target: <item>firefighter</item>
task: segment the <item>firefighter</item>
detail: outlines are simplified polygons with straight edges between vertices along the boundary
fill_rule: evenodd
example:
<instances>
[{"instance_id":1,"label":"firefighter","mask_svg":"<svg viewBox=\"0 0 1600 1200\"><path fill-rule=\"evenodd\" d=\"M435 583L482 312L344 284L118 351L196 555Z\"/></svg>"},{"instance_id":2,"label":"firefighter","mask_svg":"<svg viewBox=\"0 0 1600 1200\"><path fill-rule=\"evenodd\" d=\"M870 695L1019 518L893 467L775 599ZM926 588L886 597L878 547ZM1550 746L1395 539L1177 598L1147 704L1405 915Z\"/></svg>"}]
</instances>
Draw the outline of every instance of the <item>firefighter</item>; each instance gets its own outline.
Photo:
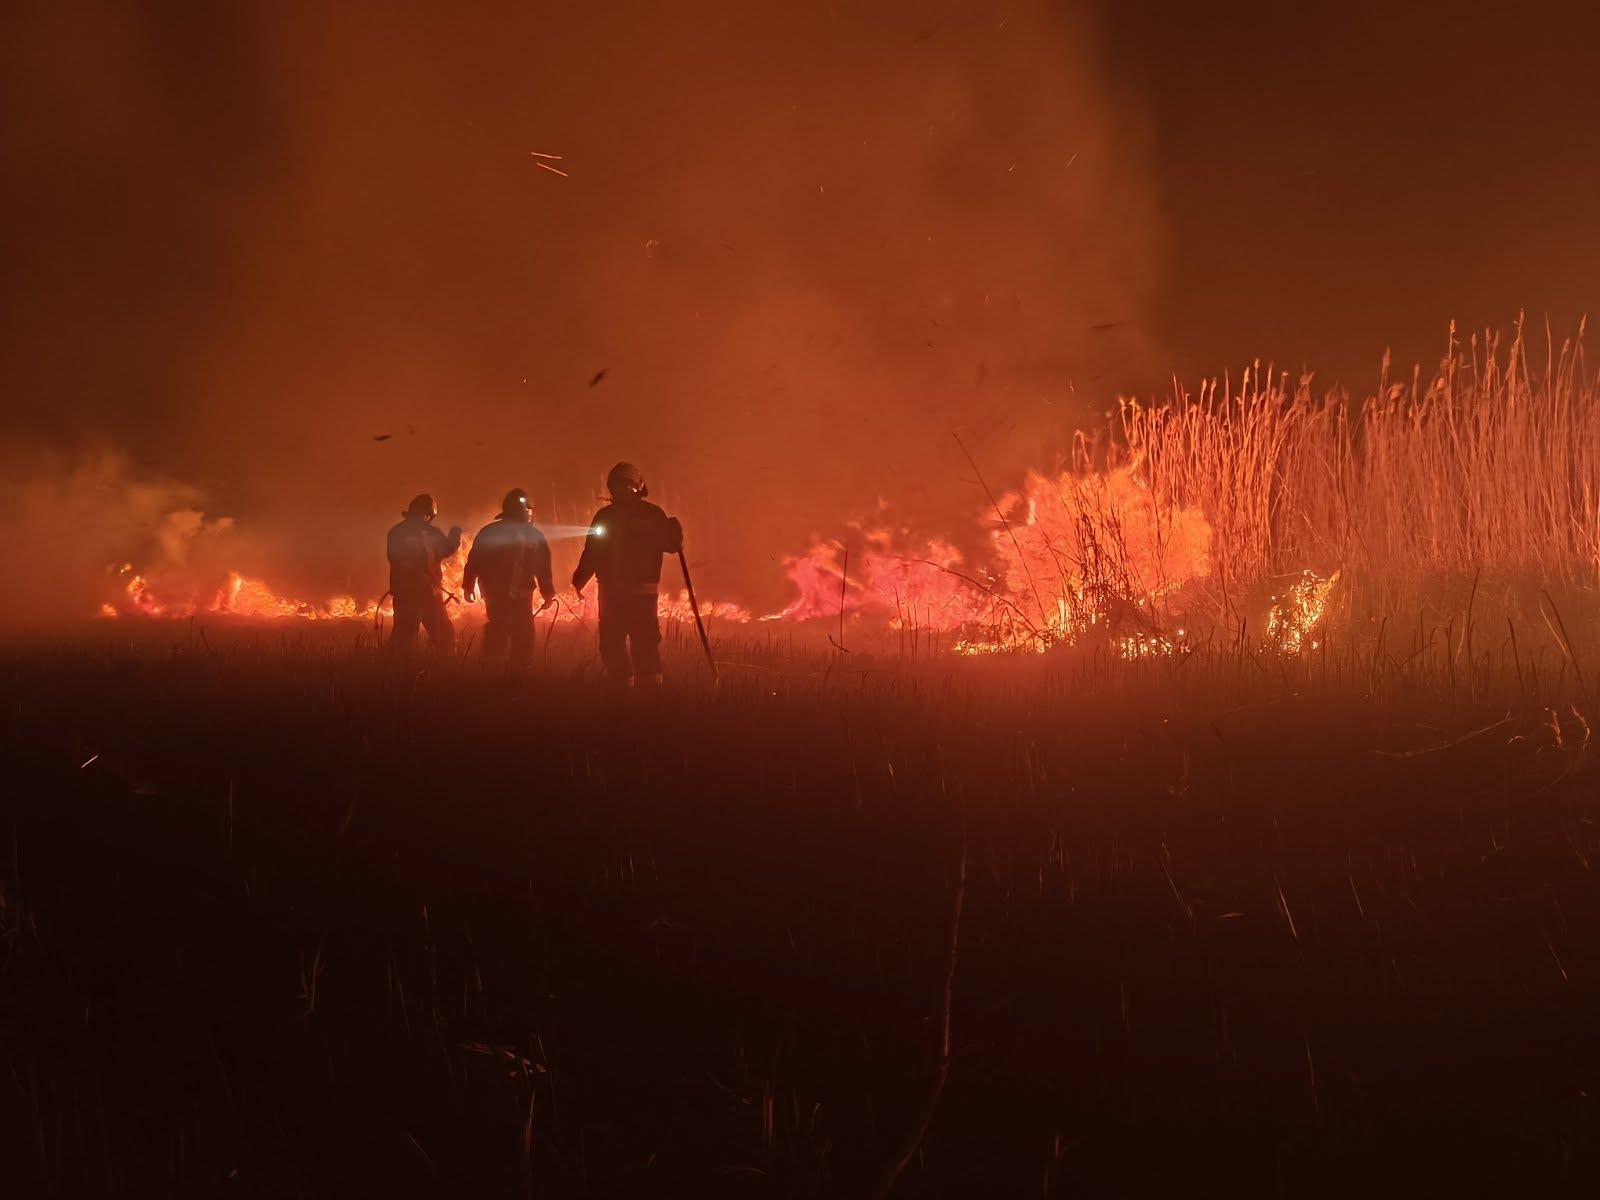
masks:
<instances>
[{"instance_id":1,"label":"firefighter","mask_svg":"<svg viewBox=\"0 0 1600 1200\"><path fill-rule=\"evenodd\" d=\"M390 645L394 651L406 651L414 646L418 624L427 629L433 648L448 651L454 646L454 631L446 610L441 563L458 552L462 530L454 525L446 535L434 526L437 508L430 494L417 495L387 535L387 555L390 568L390 588L394 609L394 622Z\"/></svg>"},{"instance_id":2,"label":"firefighter","mask_svg":"<svg viewBox=\"0 0 1600 1200\"><path fill-rule=\"evenodd\" d=\"M571 583L580 594L592 577L599 580L599 651L608 677L619 685L661 681L660 637L657 597L663 555L680 552L683 542L682 525L646 499L647 489L642 473L632 463L620 462L608 473L607 484L612 501L595 515Z\"/></svg>"},{"instance_id":3,"label":"firefighter","mask_svg":"<svg viewBox=\"0 0 1600 1200\"><path fill-rule=\"evenodd\" d=\"M533 523L527 494L519 488L506 493L500 514L480 531L472 544L463 575L463 600L472 604L480 585L487 615L483 644L485 658L501 658L509 648L511 662L520 665L530 661L533 647L533 592L536 584L547 608L554 598L550 548L544 535Z\"/></svg>"}]
</instances>

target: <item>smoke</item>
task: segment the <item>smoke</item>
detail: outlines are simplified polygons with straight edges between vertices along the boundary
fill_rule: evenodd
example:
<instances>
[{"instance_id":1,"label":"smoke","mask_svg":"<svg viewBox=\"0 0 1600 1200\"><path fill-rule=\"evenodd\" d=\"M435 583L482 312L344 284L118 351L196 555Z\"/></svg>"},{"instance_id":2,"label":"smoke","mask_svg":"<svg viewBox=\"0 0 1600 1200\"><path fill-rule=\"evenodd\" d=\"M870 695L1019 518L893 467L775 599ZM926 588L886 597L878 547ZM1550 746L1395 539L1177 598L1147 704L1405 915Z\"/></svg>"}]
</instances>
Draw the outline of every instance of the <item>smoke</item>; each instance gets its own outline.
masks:
<instances>
[{"instance_id":1,"label":"smoke","mask_svg":"<svg viewBox=\"0 0 1600 1200\"><path fill-rule=\"evenodd\" d=\"M966 526L983 496L951 434L958 433L997 488L1044 460L1154 356L1142 333L1163 248L1141 116L1102 71L1093 14L1076 6L961 0L787 7L737 3L448 6L259 3L146 12L116 7L9 11L5 186L20 249L5 289L11 438L57 455L37 467L25 538L59 539L52 512L85 510L73 489L105 482L78 457L88 445L112 445L171 484L173 510L231 515L273 584L317 594L382 591L381 533L413 492L433 491L446 524L490 511L508 486L527 487L541 520L585 524L612 461L639 461L657 499L683 516L706 590L767 606L783 598L781 558L884 501L933 525ZM195 541L216 540L206 517L189 516Z\"/></svg>"},{"instance_id":2,"label":"smoke","mask_svg":"<svg viewBox=\"0 0 1600 1200\"><path fill-rule=\"evenodd\" d=\"M235 558L250 556L250 549L228 518L210 519L196 506L201 500L193 488L137 469L120 452L106 448L92 449L73 462L36 447L26 455L11 447L0 459L0 514L20 538L10 584L0 595L0 627L36 628L95 613L107 600L126 601L126 586L136 572L178 605L204 602L204 581L222 578Z\"/></svg>"}]
</instances>

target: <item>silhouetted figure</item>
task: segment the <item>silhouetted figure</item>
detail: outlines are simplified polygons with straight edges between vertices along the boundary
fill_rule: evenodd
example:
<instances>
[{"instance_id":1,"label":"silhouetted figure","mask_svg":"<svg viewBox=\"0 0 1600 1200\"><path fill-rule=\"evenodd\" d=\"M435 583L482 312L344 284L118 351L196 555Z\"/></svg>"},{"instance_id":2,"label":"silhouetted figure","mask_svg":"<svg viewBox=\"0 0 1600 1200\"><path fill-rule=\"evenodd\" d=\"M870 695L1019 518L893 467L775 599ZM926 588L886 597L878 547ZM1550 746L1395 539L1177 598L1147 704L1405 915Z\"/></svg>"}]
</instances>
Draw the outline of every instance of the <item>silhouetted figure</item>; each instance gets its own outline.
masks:
<instances>
[{"instance_id":1,"label":"silhouetted figure","mask_svg":"<svg viewBox=\"0 0 1600 1200\"><path fill-rule=\"evenodd\" d=\"M613 467L606 480L612 501L595 515L572 583L580 593L592 577L599 580L599 650L607 675L616 683L659 681L661 674L657 596L663 555L676 553L683 547L682 525L646 499L647 489L640 469L624 461Z\"/></svg>"},{"instance_id":2,"label":"silhouetted figure","mask_svg":"<svg viewBox=\"0 0 1600 1200\"><path fill-rule=\"evenodd\" d=\"M487 617L483 638L484 656L491 659L503 656L509 646L511 662L521 665L531 660L534 631L533 592L536 584L547 606L554 598L550 547L542 532L532 524L528 497L522 489L514 489L505 496L500 515L482 529L472 543L463 575L463 599L470 604L481 586Z\"/></svg>"},{"instance_id":3,"label":"silhouetted figure","mask_svg":"<svg viewBox=\"0 0 1600 1200\"><path fill-rule=\"evenodd\" d=\"M447 651L454 647L454 630L446 612L441 563L459 550L462 529L453 526L447 535L433 525L438 511L430 494L416 495L402 516L403 520L388 532L387 553L390 569L390 592L393 600L394 622L390 645L395 652L407 651L415 645L418 624L426 628L434 648Z\"/></svg>"}]
</instances>

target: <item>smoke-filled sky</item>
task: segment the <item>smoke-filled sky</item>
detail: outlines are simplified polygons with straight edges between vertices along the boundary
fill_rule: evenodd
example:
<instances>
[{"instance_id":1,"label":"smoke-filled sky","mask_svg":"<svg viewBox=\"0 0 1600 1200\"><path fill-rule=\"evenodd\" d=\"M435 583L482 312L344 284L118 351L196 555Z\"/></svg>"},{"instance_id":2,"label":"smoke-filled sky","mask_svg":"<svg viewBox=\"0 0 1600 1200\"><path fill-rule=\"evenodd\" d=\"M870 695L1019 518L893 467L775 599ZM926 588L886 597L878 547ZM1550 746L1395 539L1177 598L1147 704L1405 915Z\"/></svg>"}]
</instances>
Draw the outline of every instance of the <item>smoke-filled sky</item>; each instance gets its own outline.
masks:
<instances>
[{"instance_id":1,"label":"smoke-filled sky","mask_svg":"<svg viewBox=\"0 0 1600 1200\"><path fill-rule=\"evenodd\" d=\"M1600 7L1586 0L1391 2L1387 0L1227 0L1206 4L1108 3L1105 66L1140 103L1154 132L1151 163L1168 237L1151 329L1173 367L1192 376L1259 355L1357 389L1372 387L1383 348L1393 346L1396 364L1432 366L1444 354L1451 318L1465 331L1511 324L1523 309L1541 341L1547 316L1557 340L1600 306L1600 89L1593 84L1600 47Z\"/></svg>"},{"instance_id":2,"label":"smoke-filled sky","mask_svg":"<svg viewBox=\"0 0 1600 1200\"><path fill-rule=\"evenodd\" d=\"M1530 3L1480 19L1456 4L1413 14L1357 4L848 3L322 4L259 0L234 4L29 3L0 14L4 83L6 504L27 518L23 536L51 537L58 576L95 582L109 559L174 553L166 507L235 518L231 530L181 525L289 588L381 591L381 533L414 491L432 490L446 522L484 515L510 485L528 487L542 518L584 519L613 460L640 461L658 498L683 514L710 589L766 602L782 597L781 557L885 500L910 520L947 524L982 504L955 433L999 486L1048 458L1124 391L1155 391L1170 372L1215 372L1258 355L1357 382L1390 343L1402 359L1437 357L1451 316L1471 325L1530 312L1568 326L1588 304L1600 264L1600 168L1586 138L1600 113L1587 62L1600 25L1583 4Z\"/></svg>"}]
</instances>

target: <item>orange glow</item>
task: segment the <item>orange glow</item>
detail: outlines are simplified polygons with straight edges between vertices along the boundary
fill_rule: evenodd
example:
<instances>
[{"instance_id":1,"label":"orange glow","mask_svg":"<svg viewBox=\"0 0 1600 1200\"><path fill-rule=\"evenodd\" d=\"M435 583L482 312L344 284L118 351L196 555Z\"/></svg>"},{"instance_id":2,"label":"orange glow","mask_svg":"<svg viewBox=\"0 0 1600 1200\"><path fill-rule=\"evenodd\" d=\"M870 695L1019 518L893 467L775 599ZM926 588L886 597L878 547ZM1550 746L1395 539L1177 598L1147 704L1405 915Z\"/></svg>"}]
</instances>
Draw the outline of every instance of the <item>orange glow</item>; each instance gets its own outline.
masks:
<instances>
[{"instance_id":1,"label":"orange glow","mask_svg":"<svg viewBox=\"0 0 1600 1200\"><path fill-rule=\"evenodd\" d=\"M1321 643L1317 632L1325 616L1328 600L1340 576L1339 570L1326 579L1307 569L1296 582L1281 596L1272 596L1273 605L1268 615L1267 640L1285 653L1294 654L1306 649L1318 649Z\"/></svg>"},{"instance_id":2,"label":"orange glow","mask_svg":"<svg viewBox=\"0 0 1600 1200\"><path fill-rule=\"evenodd\" d=\"M1029 472L1019 490L1001 495L987 511L978 513L964 552L953 538L915 536L886 524L856 526L853 551L838 541L815 541L807 552L783 560L797 597L764 621L854 620L881 631L943 634L956 654L1037 653L1094 635L1127 660L1176 655L1189 649L1168 602L1188 583L1210 576L1211 527L1197 510L1176 505L1154 492L1132 463L1104 471ZM261 579L233 571L215 594L201 598L165 594L127 563L120 570L121 592L98 610L104 616L186 617L203 614L253 619L372 620L392 611L385 601L342 594L315 601L283 594ZM1305 598L1316 610L1278 616L1279 643L1290 648L1293 629L1307 630L1319 619L1326 591ZM738 626L755 620L749 609L714 597L700 604L704 619ZM687 592L663 592L658 611L665 621L693 620ZM469 536L443 567L445 593L458 599ZM580 621L591 615L587 603L570 596L555 610L555 621ZM451 616L459 620L469 606L451 604Z\"/></svg>"},{"instance_id":3,"label":"orange glow","mask_svg":"<svg viewBox=\"0 0 1600 1200\"><path fill-rule=\"evenodd\" d=\"M889 630L914 629L958 634L957 652L975 654L1012 650L1041 651L1100 630L1119 642L1131 658L1175 651L1176 637L1164 633L1163 602L1186 584L1210 575L1211 528L1198 510L1174 506L1152 492L1131 464L1103 472L1029 473L1021 490L1003 495L980 520L986 529L982 562L968 562L952 542L940 539L907 542L883 526L862 531L863 549L849 559L838 542L816 542L807 553L784 561L799 598L771 619L824 618L853 613L881 616Z\"/></svg>"},{"instance_id":4,"label":"orange glow","mask_svg":"<svg viewBox=\"0 0 1600 1200\"><path fill-rule=\"evenodd\" d=\"M752 615L748 610L736 604L726 602L701 600L700 607L702 620L709 623L714 620L728 623L743 624L752 620ZM661 619L688 622L693 620L693 612L686 589L680 591L675 595L663 592L658 599L658 614Z\"/></svg>"},{"instance_id":5,"label":"orange glow","mask_svg":"<svg viewBox=\"0 0 1600 1200\"><path fill-rule=\"evenodd\" d=\"M1182 630L1170 631L1164 602L1187 583L1210 574L1211 529L1199 511L1168 504L1141 479L1134 464L1101 472L1028 473L1020 490L1005 494L987 511L978 514L966 554L952 538L911 536L886 524L857 527L853 552L837 541L817 541L805 552L783 560L796 599L763 621L864 620L881 631L947 634L957 654L1036 653L1095 634L1106 637L1121 656L1134 660L1185 651ZM165 597L130 565L123 565L121 593L99 609L103 616L185 617L204 614L254 619L371 620L391 611L386 602L347 595L311 600L277 593L266 581L232 571L223 587L206 599ZM705 620L742 625L755 619L747 608L713 597L700 605ZM457 598L471 538L464 536L461 550L442 566L446 594ZM662 593L658 611L664 620L692 620L687 592ZM556 608L555 621L584 620L589 606L573 597ZM451 604L451 616L459 619L468 606Z\"/></svg>"}]
</instances>

